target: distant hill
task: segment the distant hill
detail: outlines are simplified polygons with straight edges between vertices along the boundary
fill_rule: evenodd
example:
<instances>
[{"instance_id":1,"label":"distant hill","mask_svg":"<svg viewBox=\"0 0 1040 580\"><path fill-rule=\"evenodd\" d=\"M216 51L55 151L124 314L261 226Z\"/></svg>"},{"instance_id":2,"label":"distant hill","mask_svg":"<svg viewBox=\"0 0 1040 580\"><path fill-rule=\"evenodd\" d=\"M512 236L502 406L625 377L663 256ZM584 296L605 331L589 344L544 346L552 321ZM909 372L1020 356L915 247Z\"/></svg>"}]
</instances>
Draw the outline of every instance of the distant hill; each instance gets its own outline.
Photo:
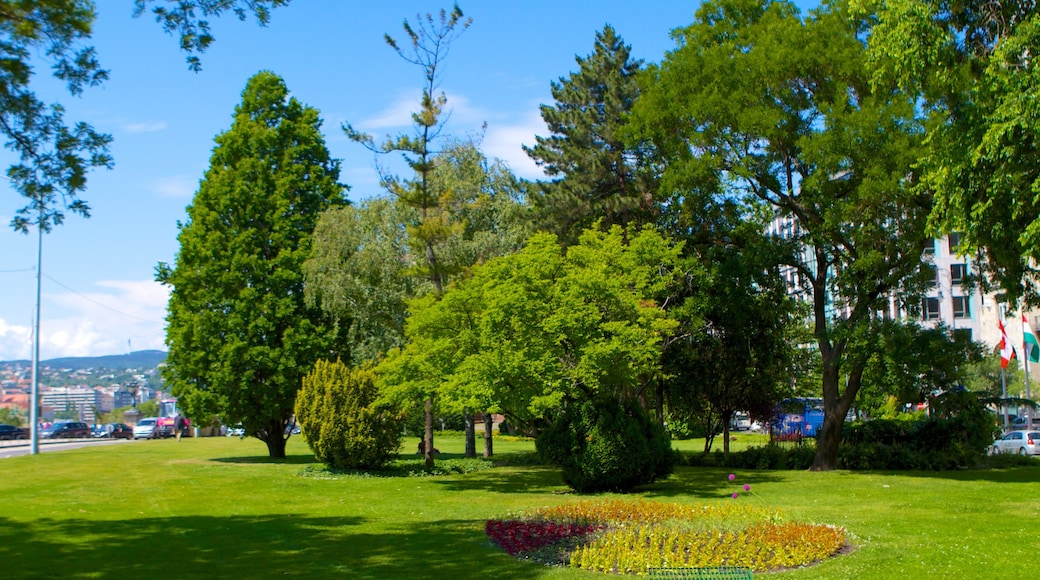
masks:
<instances>
[{"instance_id":1,"label":"distant hill","mask_svg":"<svg viewBox=\"0 0 1040 580\"><path fill-rule=\"evenodd\" d=\"M121 355L111 355L92 357L66 357L44 360L40 361L41 366L62 369L68 369L103 368L115 370L131 368L153 368L165 361L167 355L166 351L150 350L144 350ZM0 361L0 364L10 363L28 365L32 361Z\"/></svg>"}]
</instances>

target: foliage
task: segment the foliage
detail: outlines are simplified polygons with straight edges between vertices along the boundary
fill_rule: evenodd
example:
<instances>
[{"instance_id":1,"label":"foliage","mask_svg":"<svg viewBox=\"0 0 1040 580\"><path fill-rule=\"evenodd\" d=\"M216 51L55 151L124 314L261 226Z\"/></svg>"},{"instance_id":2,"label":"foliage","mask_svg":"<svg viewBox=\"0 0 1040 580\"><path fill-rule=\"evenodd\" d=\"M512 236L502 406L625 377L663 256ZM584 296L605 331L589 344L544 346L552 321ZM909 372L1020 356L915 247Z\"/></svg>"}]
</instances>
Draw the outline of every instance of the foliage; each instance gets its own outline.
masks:
<instances>
[{"instance_id":1,"label":"foliage","mask_svg":"<svg viewBox=\"0 0 1040 580\"><path fill-rule=\"evenodd\" d=\"M0 41L3 45L4 58L0 63L0 133L6 139L4 146L19 158L5 172L12 188L28 200L28 205L18 210L10 223L16 231L26 232L31 224L46 232L63 223L66 211L89 218L90 210L88 203L79 197L87 187L86 175L93 168L112 169L114 162L109 149L112 136L98 132L87 122L68 123L64 117L64 107L59 103L46 104L38 98L31 85L38 64L49 66L55 79L64 84L70 95L79 97L86 88L100 85L108 79L108 71L101 67L94 48L86 44L92 38L96 4L89 0L24 0L5 3L0 13ZM210 18L231 9L242 19L247 11L253 11L262 25L267 22L269 3L272 8L289 0L183 0L173 8L156 7L154 11L168 32L180 31L182 50L202 52L212 41L207 21L194 18L196 10ZM135 16L156 0L135 0ZM189 60L198 69L198 58L190 55Z\"/></svg>"},{"instance_id":2,"label":"foliage","mask_svg":"<svg viewBox=\"0 0 1040 580\"><path fill-rule=\"evenodd\" d=\"M625 492L668 476L674 467L675 457L670 446L670 439L660 424L654 422L637 402L630 400L603 399L571 402L548 428L541 432L535 441L540 456L546 463L561 466L564 483L580 493L595 493L607 491Z\"/></svg>"},{"instance_id":3,"label":"foliage","mask_svg":"<svg viewBox=\"0 0 1040 580\"><path fill-rule=\"evenodd\" d=\"M523 148L553 181L539 183L531 197L534 218L539 229L555 233L564 245L576 244L582 231L599 222L602 227L648 224L652 217L658 169L653 160L652 150L646 143L627 147L619 130L639 94L636 78L643 61L631 58L631 47L625 44L609 24L596 35L593 53L587 57L575 57L579 70L550 84L554 105L540 105L541 116L552 135L536 137L536 146Z\"/></svg>"},{"instance_id":4,"label":"foliage","mask_svg":"<svg viewBox=\"0 0 1040 580\"><path fill-rule=\"evenodd\" d=\"M382 467L397 453L400 443L399 415L390 407L375 405L378 397L374 373L369 369L349 368L340 361L332 362L319 360L311 373L305 376L295 404L295 416L316 458L334 469L373 469Z\"/></svg>"},{"instance_id":5,"label":"foliage","mask_svg":"<svg viewBox=\"0 0 1040 580\"><path fill-rule=\"evenodd\" d=\"M614 500L571 504L541 509L514 519L487 521L485 532L511 555L524 555L548 552L557 554L557 561L568 562L571 567L621 574L640 574L649 566L695 567L724 565L743 566L759 571L801 566L833 556L845 545L845 529L830 526L785 521L781 513L742 502L685 505L654 502Z\"/></svg>"},{"instance_id":6,"label":"foliage","mask_svg":"<svg viewBox=\"0 0 1040 580\"><path fill-rule=\"evenodd\" d=\"M18 426L24 426L27 422L27 418L18 408L8 407L0 407L0 424L6 424Z\"/></svg>"},{"instance_id":7,"label":"foliage","mask_svg":"<svg viewBox=\"0 0 1040 580\"><path fill-rule=\"evenodd\" d=\"M1034 161L1038 153L1036 136L1040 126L1034 101L1040 85L1031 60L1040 37L1040 16L1034 2L993 2L894 0L879 2L863 0L852 5L877 19L870 31L869 50L875 83L897 82L902 91L922 101L920 110L928 125L928 148L915 169L921 176L919 187L933 193L936 201L931 223L936 230L961 233L962 251L967 255L978 254L973 266L981 271L978 281L984 289L1001 288L1009 305L1023 298L1032 302L1039 300L1036 263L1040 255L1040 208L1035 193L1040 182L1040 173Z\"/></svg>"},{"instance_id":8,"label":"foliage","mask_svg":"<svg viewBox=\"0 0 1040 580\"><path fill-rule=\"evenodd\" d=\"M190 70L201 71L201 60L194 53L203 53L214 41L207 18L217 16L230 11L240 20L245 20L249 11L254 15L259 25L266 26L270 18L270 10L287 4L292 0L201 0L181 1L158 6L152 6L157 0L134 0L134 17L139 17L151 6L151 12L155 19L168 34L179 36L181 48L188 53L187 60Z\"/></svg>"},{"instance_id":9,"label":"foliage","mask_svg":"<svg viewBox=\"0 0 1040 580\"><path fill-rule=\"evenodd\" d=\"M336 355L337 327L304 300L302 265L311 252L311 235L321 211L344 203L342 186L338 183L339 163L331 159L320 131L318 112L290 97L283 80L270 72L260 72L248 81L230 130L217 136L210 166L188 210L188 223L179 224L180 249L173 266L163 263L157 267L157 280L172 288L167 317L168 360L164 375L190 417L221 416L225 424L243 423L246 433L267 443L271 457L284 457L285 428L291 420L296 393L315 360Z\"/></svg>"},{"instance_id":10,"label":"foliage","mask_svg":"<svg viewBox=\"0 0 1040 580\"><path fill-rule=\"evenodd\" d=\"M877 342L863 375L863 384L857 402L858 409L874 417L879 416L891 394L898 405L925 402L933 393L950 390L963 384L967 366L982 359L981 344L973 342L965 333L952 333L943 325L925 329L911 321L880 321L872 338Z\"/></svg>"},{"instance_id":11,"label":"foliage","mask_svg":"<svg viewBox=\"0 0 1040 580\"><path fill-rule=\"evenodd\" d=\"M386 395L405 403L429 396L443 395L443 405L456 409L466 407L499 410L523 428L539 422L565 400L600 398L631 399L644 390L657 370L662 342L676 328L654 297L661 296L673 281L679 249L653 230L623 232L617 225L608 232L587 231L578 245L562 251L554 236L536 233L521 252L493 259L473 269L472 277L458 282L439 299L428 295L413 302L405 331L410 341L404 349L392 353L378 367Z\"/></svg>"},{"instance_id":12,"label":"foliage","mask_svg":"<svg viewBox=\"0 0 1040 580\"><path fill-rule=\"evenodd\" d=\"M975 468L980 464L983 455L997 433L992 416L980 402L977 394L956 390L931 399L931 415L922 420L913 422L880 419L849 426L844 435L846 445L839 458L841 465L848 469L887 469L941 470Z\"/></svg>"},{"instance_id":13,"label":"foliage","mask_svg":"<svg viewBox=\"0 0 1040 580\"><path fill-rule=\"evenodd\" d=\"M713 453L705 453L683 454L682 464L691 467L722 467L734 469L773 470L807 470L812 464L815 454L814 447L806 445L791 446L787 447L775 444L770 444L751 447L740 451L727 453L717 450Z\"/></svg>"},{"instance_id":14,"label":"foliage","mask_svg":"<svg viewBox=\"0 0 1040 580\"><path fill-rule=\"evenodd\" d=\"M113 161L109 151L111 136L96 131L86 122L66 123L64 109L59 103L44 104L30 87L35 73L34 64L41 62L50 66L56 79L64 84L71 95L79 96L85 88L101 85L108 77L108 71L101 68L93 47L83 44L90 39L95 15L94 3L88 0L42 0L7 3L0 13L0 40L4 47L4 57L0 63L0 131L6 141L4 146L19 158L5 172L12 188L28 200L28 205L18 210L11 223L14 230L26 232L32 223L45 232L64 221L66 210L89 218L89 205L78 196L86 189L86 173L95 167L112 168Z\"/></svg>"},{"instance_id":15,"label":"foliage","mask_svg":"<svg viewBox=\"0 0 1040 580\"><path fill-rule=\"evenodd\" d=\"M871 85L862 38L867 22L851 18L841 3L827 4L803 17L791 1L715 0L701 5L694 23L674 33L678 46L640 78L641 95L632 112L632 136L651 140L667 162L661 187L669 196L666 203L697 217L725 214L731 204L770 213L775 242L786 254L780 261L793 284L812 306L813 331L821 362L825 416L814 470L834 469L843 421L855 398L868 352L847 352L850 340L869 331L869 321L886 306L892 292L912 297L922 289L921 257L927 238L924 231L931 203L927 192L914 189L912 166L919 154L922 129L916 118L914 100L894 90L894 85Z\"/></svg>"},{"instance_id":16,"label":"foliage","mask_svg":"<svg viewBox=\"0 0 1040 580\"><path fill-rule=\"evenodd\" d=\"M802 323L797 306L774 265L767 259L769 247L761 240L764 224L751 220L728 235L730 243L722 246L694 247L705 270L700 276L688 277L683 289L688 302L697 306L673 310L673 315L682 320L682 333L666 347L663 361L665 398L672 421L696 426L699 432L709 435L704 451L710 450L715 434L723 434L724 449L728 451L729 424L736 412L743 411L756 418L769 417L781 397L791 389Z\"/></svg>"},{"instance_id":17,"label":"foliage","mask_svg":"<svg viewBox=\"0 0 1040 580\"><path fill-rule=\"evenodd\" d=\"M432 284L416 267L416 256L424 255L415 245L408 226L419 221L419 211L397 198L372 198L358 205L334 209L322 215L315 231L312 255L304 265L307 299L338 319L345 327L353 361L376 361L390 349L403 345L408 300L432 290ZM474 143L454 141L434 157L430 183L441 192L445 219L453 233L436 244L435 251L447 270L461 277L473 266L496 256L510 253L521 247L527 233L521 217L523 188L514 175L500 162L490 164Z\"/></svg>"}]
</instances>

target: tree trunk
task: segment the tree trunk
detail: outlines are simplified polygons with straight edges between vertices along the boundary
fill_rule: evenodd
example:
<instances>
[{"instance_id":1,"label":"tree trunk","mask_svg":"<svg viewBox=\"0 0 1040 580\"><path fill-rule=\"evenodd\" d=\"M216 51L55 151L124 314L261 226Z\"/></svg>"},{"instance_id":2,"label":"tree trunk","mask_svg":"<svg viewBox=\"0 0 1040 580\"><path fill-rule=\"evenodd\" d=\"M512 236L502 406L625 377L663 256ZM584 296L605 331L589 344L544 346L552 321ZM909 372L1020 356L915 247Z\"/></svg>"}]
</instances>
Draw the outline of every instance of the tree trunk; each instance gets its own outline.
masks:
<instances>
[{"instance_id":1,"label":"tree trunk","mask_svg":"<svg viewBox=\"0 0 1040 580\"><path fill-rule=\"evenodd\" d=\"M424 449L425 469L432 470L434 466L434 437L432 405L432 397L428 397L425 401L425 416Z\"/></svg>"},{"instance_id":2,"label":"tree trunk","mask_svg":"<svg viewBox=\"0 0 1040 580\"><path fill-rule=\"evenodd\" d=\"M474 415L470 409L466 408L464 411L465 437L465 457L470 458L476 457L475 446L475 426Z\"/></svg>"},{"instance_id":3,"label":"tree trunk","mask_svg":"<svg viewBox=\"0 0 1040 580\"><path fill-rule=\"evenodd\" d=\"M824 422L817 435L817 450L810 471L827 471L835 469L838 463L838 453L842 438L844 421L860 387L865 361L851 361L847 384L843 392L841 392L839 366L835 358L825 357L823 378Z\"/></svg>"},{"instance_id":4,"label":"tree trunk","mask_svg":"<svg viewBox=\"0 0 1040 580\"><path fill-rule=\"evenodd\" d=\"M493 414L485 412L484 415L484 449L483 458L491 458L493 454L493 440L492 436L493 432Z\"/></svg>"},{"instance_id":5,"label":"tree trunk","mask_svg":"<svg viewBox=\"0 0 1040 580\"><path fill-rule=\"evenodd\" d=\"M265 442L267 445L270 458L277 459L286 459L286 440L283 436L273 433L271 433Z\"/></svg>"}]
</instances>

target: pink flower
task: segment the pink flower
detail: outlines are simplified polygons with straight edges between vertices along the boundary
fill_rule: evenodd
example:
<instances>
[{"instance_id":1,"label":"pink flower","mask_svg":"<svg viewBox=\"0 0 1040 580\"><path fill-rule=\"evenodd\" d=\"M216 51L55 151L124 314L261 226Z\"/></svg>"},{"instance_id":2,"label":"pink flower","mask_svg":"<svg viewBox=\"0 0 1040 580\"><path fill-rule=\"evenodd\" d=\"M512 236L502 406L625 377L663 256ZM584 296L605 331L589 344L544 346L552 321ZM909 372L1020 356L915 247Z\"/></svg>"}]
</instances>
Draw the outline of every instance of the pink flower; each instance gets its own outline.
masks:
<instances>
[{"instance_id":1,"label":"pink flower","mask_svg":"<svg viewBox=\"0 0 1040 580\"><path fill-rule=\"evenodd\" d=\"M734 481L736 477L735 474L730 473L728 476L729 481Z\"/></svg>"},{"instance_id":2,"label":"pink flower","mask_svg":"<svg viewBox=\"0 0 1040 580\"><path fill-rule=\"evenodd\" d=\"M750 491L750 485L746 484L743 487L745 491Z\"/></svg>"},{"instance_id":3,"label":"pink flower","mask_svg":"<svg viewBox=\"0 0 1040 580\"><path fill-rule=\"evenodd\" d=\"M733 500L734 499L738 498L739 494L736 492L735 491L732 495Z\"/></svg>"}]
</instances>

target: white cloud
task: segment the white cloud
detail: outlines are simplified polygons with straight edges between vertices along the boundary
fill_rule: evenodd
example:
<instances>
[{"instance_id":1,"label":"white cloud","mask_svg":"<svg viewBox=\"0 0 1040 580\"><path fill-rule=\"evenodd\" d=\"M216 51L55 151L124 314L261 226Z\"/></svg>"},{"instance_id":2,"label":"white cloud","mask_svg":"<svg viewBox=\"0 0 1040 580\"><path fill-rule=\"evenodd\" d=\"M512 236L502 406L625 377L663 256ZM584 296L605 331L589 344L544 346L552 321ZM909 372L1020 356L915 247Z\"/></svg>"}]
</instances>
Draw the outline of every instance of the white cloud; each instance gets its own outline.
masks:
<instances>
[{"instance_id":1,"label":"white cloud","mask_svg":"<svg viewBox=\"0 0 1040 580\"><path fill-rule=\"evenodd\" d=\"M23 359L28 360L31 356L31 345L32 329L27 326L11 325L4 320L0 319L0 360L16 360Z\"/></svg>"},{"instance_id":2,"label":"white cloud","mask_svg":"<svg viewBox=\"0 0 1040 580\"><path fill-rule=\"evenodd\" d=\"M133 350L164 349L165 330L165 310L169 295L169 289L151 280L132 281L102 281L95 283L99 290L87 293L71 292L48 294L44 297L45 304L41 317L41 359L69 356L96 356L125 353ZM16 337L29 331L5 333L0 329L0 361L9 358L5 340L7 334ZM13 353L15 358L25 358L26 354ZM48 311L58 311L58 316L48 316Z\"/></svg>"},{"instance_id":3,"label":"white cloud","mask_svg":"<svg viewBox=\"0 0 1040 580\"><path fill-rule=\"evenodd\" d=\"M165 122L157 121L147 122L123 124L122 128L125 132L132 133L142 133L163 131L167 128L167 124Z\"/></svg>"},{"instance_id":4,"label":"white cloud","mask_svg":"<svg viewBox=\"0 0 1040 580\"><path fill-rule=\"evenodd\" d=\"M162 197L170 198L189 197L193 196L198 187L199 179L194 176L181 175L175 176L158 178L151 181L149 187L152 191Z\"/></svg>"},{"instance_id":5,"label":"white cloud","mask_svg":"<svg viewBox=\"0 0 1040 580\"><path fill-rule=\"evenodd\" d=\"M539 113L536 111L527 115L514 124L490 125L482 147L489 158L497 158L508 164L515 175L529 179L542 179L546 176L540 167L523 151L523 145L534 146L536 135L548 135L548 130Z\"/></svg>"},{"instance_id":6,"label":"white cloud","mask_svg":"<svg viewBox=\"0 0 1040 580\"><path fill-rule=\"evenodd\" d=\"M419 94L409 92L400 94L376 115L360 122L357 127L365 131L384 131L388 129L411 127L413 123L412 114L419 110L421 98ZM445 93L447 103L442 113L442 121L446 121L453 126L473 126L478 127L492 115L488 111L471 105L470 100L461 95Z\"/></svg>"}]
</instances>

